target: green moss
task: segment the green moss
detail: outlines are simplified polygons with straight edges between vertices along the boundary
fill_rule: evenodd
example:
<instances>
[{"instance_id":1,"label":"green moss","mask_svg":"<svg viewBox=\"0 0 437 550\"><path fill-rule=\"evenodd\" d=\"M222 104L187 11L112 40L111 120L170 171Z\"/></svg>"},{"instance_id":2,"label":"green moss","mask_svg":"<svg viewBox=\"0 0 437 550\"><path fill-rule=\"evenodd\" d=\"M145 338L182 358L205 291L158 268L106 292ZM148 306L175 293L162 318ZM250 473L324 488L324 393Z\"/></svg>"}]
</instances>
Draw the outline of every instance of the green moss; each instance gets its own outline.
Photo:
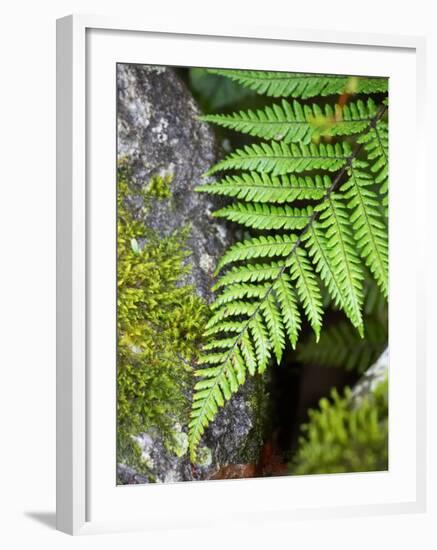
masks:
<instances>
[{"instance_id":1,"label":"green moss","mask_svg":"<svg viewBox=\"0 0 437 550\"><path fill-rule=\"evenodd\" d=\"M134 218L126 203L135 191L130 183L128 170L122 166L119 171L117 198L118 213L117 220L117 383L118 459L142 471L146 471L147 467L133 438L137 433L156 429L169 448L177 447L175 453L180 454L183 444L180 440L175 446L174 435L174 424L186 425L190 406L188 397L193 378L192 365L196 356L208 311L206 304L196 295L192 286L182 283L190 268L187 259L189 254L184 245L190 231L186 227L163 239ZM154 192L159 188L161 197L164 190L158 186Z\"/></svg>"},{"instance_id":2,"label":"green moss","mask_svg":"<svg viewBox=\"0 0 437 550\"><path fill-rule=\"evenodd\" d=\"M331 394L331 401L325 398L321 400L319 410L310 410L308 423L302 426L302 435L299 442L299 447L293 459L291 467L291 474L312 474L375 471L387 470L388 464L388 380L378 385L372 394L362 399L357 407L351 407L351 392L348 388L342 397L334 390Z\"/></svg>"},{"instance_id":3,"label":"green moss","mask_svg":"<svg viewBox=\"0 0 437 550\"><path fill-rule=\"evenodd\" d=\"M166 450L180 458L186 454L188 450L188 435L182 428L181 424L178 421L173 427L173 429L170 435L164 443Z\"/></svg>"},{"instance_id":4,"label":"green moss","mask_svg":"<svg viewBox=\"0 0 437 550\"><path fill-rule=\"evenodd\" d=\"M151 198L162 199L171 198L171 192L170 185L173 179L173 174L168 174L160 177L160 175L153 176L149 182L146 192L147 196Z\"/></svg>"}]
</instances>

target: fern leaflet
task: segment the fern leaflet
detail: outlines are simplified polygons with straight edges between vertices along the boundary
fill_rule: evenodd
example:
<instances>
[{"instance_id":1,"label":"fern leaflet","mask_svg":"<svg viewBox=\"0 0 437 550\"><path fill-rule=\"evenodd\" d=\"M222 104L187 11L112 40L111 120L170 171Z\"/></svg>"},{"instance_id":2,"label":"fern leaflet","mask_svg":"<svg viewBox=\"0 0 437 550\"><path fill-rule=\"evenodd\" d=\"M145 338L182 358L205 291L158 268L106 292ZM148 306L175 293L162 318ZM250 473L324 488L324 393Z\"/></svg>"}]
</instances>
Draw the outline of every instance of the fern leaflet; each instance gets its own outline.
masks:
<instances>
[{"instance_id":1,"label":"fern leaflet","mask_svg":"<svg viewBox=\"0 0 437 550\"><path fill-rule=\"evenodd\" d=\"M293 172L298 173L314 170L325 170L333 172L342 168L349 157L351 152L347 142L338 143L334 145L328 144L315 145L295 144L289 144L282 142L272 142L250 145L233 153L210 169L207 175L211 175L219 171L232 169L251 170L270 173L274 176L282 175Z\"/></svg>"},{"instance_id":2,"label":"fern leaflet","mask_svg":"<svg viewBox=\"0 0 437 550\"><path fill-rule=\"evenodd\" d=\"M386 227L379 208L380 204L376 193L371 189L373 181L370 175L352 166L349 179L340 189L344 194L345 199L349 200L348 207L353 212L350 219L356 242L361 255L370 269L382 291L384 296L388 297L388 247Z\"/></svg>"},{"instance_id":3,"label":"fern leaflet","mask_svg":"<svg viewBox=\"0 0 437 550\"><path fill-rule=\"evenodd\" d=\"M296 73L219 69L210 69L209 72L227 77L258 93L272 97L289 97L306 99L318 96L338 95L344 92L368 94L377 93L386 93L388 89L388 81L384 78L365 78L336 75L324 75Z\"/></svg>"},{"instance_id":4,"label":"fern leaflet","mask_svg":"<svg viewBox=\"0 0 437 550\"><path fill-rule=\"evenodd\" d=\"M376 183L380 185L380 191L383 195L383 203L387 208L388 202L388 123L383 120L379 120L372 126L372 130L363 134L358 140L358 142L364 144L367 153L367 157L371 165L370 169Z\"/></svg>"},{"instance_id":5,"label":"fern leaflet","mask_svg":"<svg viewBox=\"0 0 437 550\"><path fill-rule=\"evenodd\" d=\"M253 136L268 140L282 141L286 143L298 143L309 144L314 136L326 135L335 136L357 134L366 128L376 113L377 108L373 100L369 99L366 104L361 100L341 108L333 108L330 104L326 104L323 110L316 104L310 106L301 104L296 100L291 103L283 100L281 105L274 105L255 111L242 111L228 115L209 115L202 117L202 119L236 131L243 132Z\"/></svg>"},{"instance_id":6,"label":"fern leaflet","mask_svg":"<svg viewBox=\"0 0 437 550\"><path fill-rule=\"evenodd\" d=\"M234 204L217 211L213 214L217 217L222 217L250 228L263 229L301 229L306 226L312 213L311 207L300 209L287 206L280 207L254 203L234 203Z\"/></svg>"},{"instance_id":7,"label":"fern leaflet","mask_svg":"<svg viewBox=\"0 0 437 550\"><path fill-rule=\"evenodd\" d=\"M289 174L278 176L272 176L267 173L248 172L233 176L228 176L222 180L213 184L198 186L196 190L200 192L214 193L218 195L233 197L250 202L271 203L280 203L291 202L297 200L320 200L324 195L327 188L329 188L332 182L328 176L322 177L318 175L314 177L306 176L296 176Z\"/></svg>"}]
</instances>

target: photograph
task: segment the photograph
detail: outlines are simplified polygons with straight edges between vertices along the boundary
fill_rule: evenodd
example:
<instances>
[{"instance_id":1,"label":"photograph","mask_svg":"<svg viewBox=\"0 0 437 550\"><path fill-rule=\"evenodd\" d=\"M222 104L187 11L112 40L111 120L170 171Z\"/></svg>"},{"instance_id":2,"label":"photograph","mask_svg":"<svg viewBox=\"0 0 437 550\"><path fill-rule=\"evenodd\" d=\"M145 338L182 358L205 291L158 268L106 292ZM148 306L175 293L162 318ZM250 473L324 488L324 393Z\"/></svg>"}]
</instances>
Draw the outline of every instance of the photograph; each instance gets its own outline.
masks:
<instances>
[{"instance_id":1,"label":"photograph","mask_svg":"<svg viewBox=\"0 0 437 550\"><path fill-rule=\"evenodd\" d=\"M2 97L3 207L3 391L1 547L7 550L117 550L124 545L133 550L263 550L296 546L305 550L437 549L437 405L436 394L437 270L437 200L433 158L437 112L431 105L437 85L437 44L434 11L422 0L408 11L392 0L356 6L349 2L223 1L202 6L195 0L146 2L16 0L5 4L1 38L4 52Z\"/></svg>"},{"instance_id":2,"label":"photograph","mask_svg":"<svg viewBox=\"0 0 437 550\"><path fill-rule=\"evenodd\" d=\"M384 471L389 469L388 391L389 385L388 301L389 79L379 76L281 72L233 68L158 66L123 62L116 65L117 154L116 159L116 333L117 455L114 475L117 485L125 485Z\"/></svg>"}]
</instances>

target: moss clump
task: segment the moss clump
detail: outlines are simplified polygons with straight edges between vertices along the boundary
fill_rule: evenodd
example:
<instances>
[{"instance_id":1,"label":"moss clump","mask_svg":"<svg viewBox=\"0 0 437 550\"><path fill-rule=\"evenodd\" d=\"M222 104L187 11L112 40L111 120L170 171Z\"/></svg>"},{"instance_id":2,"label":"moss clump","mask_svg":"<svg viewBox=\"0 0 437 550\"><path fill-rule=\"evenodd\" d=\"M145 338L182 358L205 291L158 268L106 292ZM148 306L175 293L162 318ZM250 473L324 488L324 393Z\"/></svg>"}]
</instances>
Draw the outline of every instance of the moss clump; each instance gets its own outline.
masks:
<instances>
[{"instance_id":1,"label":"moss clump","mask_svg":"<svg viewBox=\"0 0 437 550\"><path fill-rule=\"evenodd\" d=\"M183 456L187 453L188 449L188 434L182 430L180 424L176 424L174 430L172 434L172 442L166 442L166 446L167 450L175 454L179 458Z\"/></svg>"},{"instance_id":2,"label":"moss clump","mask_svg":"<svg viewBox=\"0 0 437 550\"><path fill-rule=\"evenodd\" d=\"M162 176L158 175L153 176L149 182L148 187L146 192L147 196L151 198L162 199L166 199L171 197L171 192L170 185L174 177L170 174Z\"/></svg>"},{"instance_id":3,"label":"moss clump","mask_svg":"<svg viewBox=\"0 0 437 550\"><path fill-rule=\"evenodd\" d=\"M158 432L169 449L174 446L174 426L178 423L186 425L190 404L188 398L193 379L192 364L196 356L208 311L206 304L196 295L192 286L183 284L184 278L191 269L186 260L189 254L184 245L189 232L186 227L168 237L162 238L135 219L126 205L134 191L130 184L128 169L121 167L119 171L117 197L118 214L117 219L117 384L118 460L142 471L148 470L133 436L151 429Z\"/></svg>"},{"instance_id":4,"label":"moss clump","mask_svg":"<svg viewBox=\"0 0 437 550\"><path fill-rule=\"evenodd\" d=\"M376 386L374 393L362 399L357 407L351 407L351 391L347 389L344 396L340 396L334 389L331 394L331 400L324 398L320 400L320 409L309 411L309 421L302 426L302 436L299 441L299 447L292 462L291 469L291 474L311 474L380 471L386 470L388 466L388 380Z\"/></svg>"}]
</instances>

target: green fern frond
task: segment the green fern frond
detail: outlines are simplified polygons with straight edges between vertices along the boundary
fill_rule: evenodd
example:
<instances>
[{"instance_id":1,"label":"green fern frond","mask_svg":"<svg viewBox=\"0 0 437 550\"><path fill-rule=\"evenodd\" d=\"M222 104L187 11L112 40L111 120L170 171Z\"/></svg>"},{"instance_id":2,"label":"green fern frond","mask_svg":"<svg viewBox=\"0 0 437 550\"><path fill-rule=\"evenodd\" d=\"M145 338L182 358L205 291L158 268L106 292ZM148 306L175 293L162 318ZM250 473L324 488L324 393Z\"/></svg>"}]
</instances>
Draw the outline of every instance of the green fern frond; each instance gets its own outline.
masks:
<instances>
[{"instance_id":1,"label":"green fern frond","mask_svg":"<svg viewBox=\"0 0 437 550\"><path fill-rule=\"evenodd\" d=\"M257 367L257 363L254 349L253 344L248 331L246 330L241 332L241 337L239 341L239 347L243 358L247 367L249 374L253 376L256 372Z\"/></svg>"},{"instance_id":2,"label":"green fern frond","mask_svg":"<svg viewBox=\"0 0 437 550\"><path fill-rule=\"evenodd\" d=\"M376 318L366 318L366 339L361 338L350 324L342 320L326 327L321 334L319 341L315 344L314 339L309 339L298 346L297 359L304 364L311 364L326 367L333 367L364 372L369 366L375 362L387 345L387 324Z\"/></svg>"},{"instance_id":3,"label":"green fern frond","mask_svg":"<svg viewBox=\"0 0 437 550\"><path fill-rule=\"evenodd\" d=\"M210 337L216 334L221 333L225 334L228 333L240 333L244 330L245 322L232 320L233 321L226 321L218 322L213 326L206 329L204 333L206 337Z\"/></svg>"},{"instance_id":4,"label":"green fern frond","mask_svg":"<svg viewBox=\"0 0 437 550\"><path fill-rule=\"evenodd\" d=\"M365 133L356 141L364 145L370 165L371 172L374 176L375 181L380 187L380 192L383 196L383 206L388 206L388 157L388 125L386 121L382 120L378 120L376 124L372 125L371 131Z\"/></svg>"},{"instance_id":5,"label":"green fern frond","mask_svg":"<svg viewBox=\"0 0 437 550\"><path fill-rule=\"evenodd\" d=\"M252 303L245 301L240 300L238 301L233 301L232 303L228 303L216 310L209 320L206 326L206 329L210 329L218 323L230 317L245 315L252 315L256 310L256 306Z\"/></svg>"},{"instance_id":6,"label":"green fern frond","mask_svg":"<svg viewBox=\"0 0 437 550\"><path fill-rule=\"evenodd\" d=\"M211 73L227 77L258 93L273 97L289 97L306 99L318 96L338 95L344 92L369 94L376 93L386 93L388 89L388 81L384 78L366 78L337 75L325 75L264 71L255 71L228 69L208 69Z\"/></svg>"},{"instance_id":7,"label":"green fern frond","mask_svg":"<svg viewBox=\"0 0 437 550\"><path fill-rule=\"evenodd\" d=\"M270 173L274 176L290 173L299 173L312 170L324 170L332 172L341 169L351 154L350 148L347 142L338 143L334 145L330 144L287 144L282 141L249 145L232 153L208 171L206 175L211 175L217 172L225 170L251 170Z\"/></svg>"},{"instance_id":8,"label":"green fern frond","mask_svg":"<svg viewBox=\"0 0 437 550\"><path fill-rule=\"evenodd\" d=\"M285 143L298 143L309 144L314 135L327 135L332 136L351 135L359 133L366 128L376 113L377 108L373 100L369 99L366 104L361 100L342 107L333 108L329 103L323 109L316 104L312 105L302 105L296 100L291 103L283 99L280 105L276 104L256 111L248 110L226 115L203 115L202 120L220 125L225 128L244 133L267 140L283 141Z\"/></svg>"},{"instance_id":9,"label":"green fern frond","mask_svg":"<svg viewBox=\"0 0 437 550\"><path fill-rule=\"evenodd\" d=\"M225 266L231 263L247 260L261 258L285 257L290 254L296 241L296 236L292 234L276 235L272 235L262 236L250 239L237 243L228 250L221 258L217 265L216 274Z\"/></svg>"},{"instance_id":10,"label":"green fern frond","mask_svg":"<svg viewBox=\"0 0 437 550\"><path fill-rule=\"evenodd\" d=\"M328 176L296 176L289 174L278 176L272 176L266 173L249 172L233 176L228 176L216 183L207 184L197 187L196 191L209 193L224 196L233 197L250 202L254 201L262 203L280 203L291 202L297 200L320 200L332 183Z\"/></svg>"},{"instance_id":11,"label":"green fern frond","mask_svg":"<svg viewBox=\"0 0 437 550\"><path fill-rule=\"evenodd\" d=\"M279 310L273 293L269 293L267 299L263 300L260 305L260 308L263 314L265 324L268 330L269 339L272 344L277 362L280 363L285 345L285 335L282 317Z\"/></svg>"},{"instance_id":12,"label":"green fern frond","mask_svg":"<svg viewBox=\"0 0 437 550\"><path fill-rule=\"evenodd\" d=\"M238 283L229 286L219 295L211 306L212 311L227 303L246 298L263 298L271 285L266 284Z\"/></svg>"},{"instance_id":13,"label":"green fern frond","mask_svg":"<svg viewBox=\"0 0 437 550\"><path fill-rule=\"evenodd\" d=\"M291 278L296 280L296 284L297 292L302 301L305 312L318 340L322 325L323 308L322 307L322 298L319 286L313 270L304 250L298 248L293 257L293 261L290 268L290 272Z\"/></svg>"},{"instance_id":14,"label":"green fern frond","mask_svg":"<svg viewBox=\"0 0 437 550\"><path fill-rule=\"evenodd\" d=\"M356 242L361 255L370 269L384 296L388 297L388 247L386 226L380 212L380 204L376 194L371 188L374 182L368 174L352 167L350 171L350 178L340 189L344 194L345 199L349 201L348 206L352 213L350 218Z\"/></svg>"},{"instance_id":15,"label":"green fern frond","mask_svg":"<svg viewBox=\"0 0 437 550\"><path fill-rule=\"evenodd\" d=\"M224 338L213 340L203 346L203 351L208 351L216 349L228 349L232 346L234 342L234 338L226 337L228 338Z\"/></svg>"},{"instance_id":16,"label":"green fern frond","mask_svg":"<svg viewBox=\"0 0 437 550\"><path fill-rule=\"evenodd\" d=\"M296 296L288 275L284 273L283 275L276 280L273 286L273 290L277 300L280 305L283 320L292 348L295 349L301 327L301 319Z\"/></svg>"},{"instance_id":17,"label":"green fern frond","mask_svg":"<svg viewBox=\"0 0 437 550\"><path fill-rule=\"evenodd\" d=\"M257 367L258 372L260 373L264 372L268 364L271 354L272 341L269 338L268 333L261 314L258 312L251 320L249 324L250 329L253 340L255 350Z\"/></svg>"},{"instance_id":18,"label":"green fern frond","mask_svg":"<svg viewBox=\"0 0 437 550\"><path fill-rule=\"evenodd\" d=\"M236 392L245 379L246 368L252 376L257 372L262 373L266 368L271 356L272 345L258 305L257 309L243 324L242 330L234 338L232 344L226 354L218 354L222 359L221 363L216 366L203 368L195 373L203 378L194 386L193 404L189 426L190 438L190 457L193 462L196 458L196 449L207 425L211 422L217 413L219 408ZM217 359L213 355L213 360Z\"/></svg>"},{"instance_id":19,"label":"green fern frond","mask_svg":"<svg viewBox=\"0 0 437 550\"><path fill-rule=\"evenodd\" d=\"M354 326L362 332L362 324L355 317L353 312L349 306L347 298L343 287L338 280L335 268L332 261L330 249L323 229L319 221L315 221L311 226L304 237L304 243L313 261L315 268L321 279L325 284L330 296L338 308L344 311Z\"/></svg>"},{"instance_id":20,"label":"green fern frond","mask_svg":"<svg viewBox=\"0 0 437 550\"><path fill-rule=\"evenodd\" d=\"M378 106L369 97L346 105L304 106L294 101L253 112L211 116L206 120L271 141L252 144L232 153L209 170L209 174L227 170L235 172L216 182L201 186L196 190L232 198L231 203L213 214L256 231L255 235L235 244L224 253L216 268L215 300L205 335L208 340L196 373L201 379L195 390L189 435L191 459L195 460L197 447L206 427L218 411L249 375L263 372L272 360L280 361L288 340L295 349L304 319L312 327L316 341L325 342L326 329L322 331L324 308L321 291L326 287L329 296L349 320L348 328L359 342L364 332L363 311L365 307L365 274L369 270L383 293L387 296L387 229L375 185L384 191L388 169L387 125L383 119L387 106L384 102ZM234 71L218 71L261 93L285 97L302 98L340 93L382 93L387 91L387 79L374 79ZM308 144L309 136L325 133L337 138L331 143Z\"/></svg>"},{"instance_id":21,"label":"green fern frond","mask_svg":"<svg viewBox=\"0 0 437 550\"><path fill-rule=\"evenodd\" d=\"M272 262L267 264L250 264L246 266L236 267L229 271L217 281L213 288L214 291L224 286L231 284L246 282L257 282L276 279L281 273L283 269L284 263L280 262Z\"/></svg>"},{"instance_id":22,"label":"green fern frond","mask_svg":"<svg viewBox=\"0 0 437 550\"><path fill-rule=\"evenodd\" d=\"M234 384L235 377L228 374L231 369L227 369L225 364L215 368L203 369L202 372L203 379L195 385L193 398L191 418L189 425L191 444L191 459L195 460L196 455L194 450L198 445L206 427L214 418L218 412L218 408L223 406L226 400L230 399L232 393L238 391L238 384Z\"/></svg>"},{"instance_id":23,"label":"green fern frond","mask_svg":"<svg viewBox=\"0 0 437 550\"><path fill-rule=\"evenodd\" d=\"M213 216L224 218L248 227L262 230L271 229L301 229L306 226L312 213L311 207L308 207L300 209L287 206L270 206L266 204L252 203L235 203L215 212Z\"/></svg>"},{"instance_id":24,"label":"green fern frond","mask_svg":"<svg viewBox=\"0 0 437 550\"><path fill-rule=\"evenodd\" d=\"M335 193L331 193L327 200L320 205L320 226L325 230L326 240L328 244L328 253L333 272L344 297L347 310L352 317L353 324L363 333L362 322L362 307L364 297L362 287L364 277L361 263L356 250L356 245L350 225L349 214L340 196Z\"/></svg>"}]
</instances>

